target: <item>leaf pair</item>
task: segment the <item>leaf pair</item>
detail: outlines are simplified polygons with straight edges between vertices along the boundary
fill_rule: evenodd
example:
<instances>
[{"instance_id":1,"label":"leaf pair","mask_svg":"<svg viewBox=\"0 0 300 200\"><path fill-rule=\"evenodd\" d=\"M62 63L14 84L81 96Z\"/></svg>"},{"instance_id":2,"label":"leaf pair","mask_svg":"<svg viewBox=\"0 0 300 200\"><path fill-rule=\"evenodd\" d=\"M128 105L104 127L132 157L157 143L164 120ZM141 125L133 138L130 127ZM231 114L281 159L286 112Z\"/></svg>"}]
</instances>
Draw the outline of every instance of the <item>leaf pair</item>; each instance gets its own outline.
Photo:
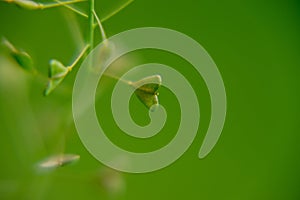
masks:
<instances>
[{"instance_id":1,"label":"leaf pair","mask_svg":"<svg viewBox=\"0 0 300 200\"><path fill-rule=\"evenodd\" d=\"M138 81L132 83L132 86L136 89L135 92L136 95L143 104L149 109L151 109L151 111L154 111L156 106L159 104L158 97L159 93L157 91L161 85L162 80L160 75L154 75L152 76L146 77Z\"/></svg>"}]
</instances>

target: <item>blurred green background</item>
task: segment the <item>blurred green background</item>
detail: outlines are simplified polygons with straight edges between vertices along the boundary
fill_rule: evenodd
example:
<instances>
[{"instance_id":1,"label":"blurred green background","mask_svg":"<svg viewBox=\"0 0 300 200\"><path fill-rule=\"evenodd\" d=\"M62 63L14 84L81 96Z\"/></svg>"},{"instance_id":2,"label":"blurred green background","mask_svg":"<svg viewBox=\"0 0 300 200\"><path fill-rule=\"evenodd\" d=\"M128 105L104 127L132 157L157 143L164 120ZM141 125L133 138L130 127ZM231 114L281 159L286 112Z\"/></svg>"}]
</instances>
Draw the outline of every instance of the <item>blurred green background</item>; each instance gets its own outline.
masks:
<instances>
[{"instance_id":1,"label":"blurred green background","mask_svg":"<svg viewBox=\"0 0 300 200\"><path fill-rule=\"evenodd\" d=\"M145 174L127 174L110 171L90 155L80 141L72 121L72 88L77 68L48 98L41 95L47 81L24 72L2 49L0 56L0 199L131 199L214 199L237 200L243 199L294 200L300 199L300 144L299 126L300 98L300 2L296 0L231 0L227 1L205 0L168 1L156 0L136 0L128 7L104 23L108 37L131 28L151 26L170 28L184 33L198 41L209 53L217 64L225 84L228 101L228 109L226 122L221 138L211 153L204 160L199 160L197 155L209 123L210 111L210 103L207 89L202 79L187 62L170 53L154 50L147 50L131 53L136 57L135 64L153 62L163 63L173 67L187 77L197 92L201 108L201 120L198 134L193 144L179 160L162 170ZM62 8L39 11L27 11L0 1L0 36L4 36L17 46L22 48L32 55L37 69L46 76L50 59L55 58L67 64L79 50L77 41L72 38L72 31L67 27L71 20L63 14L70 12ZM180 118L179 105L174 95L166 88L160 88L160 103L169 111L168 120L165 127L160 134L150 139L142 140L131 138L120 131L113 120L109 106L113 83L105 89L96 105L100 121L112 141L125 149L138 152L147 152L161 147L170 141L176 132ZM62 152L80 154L80 160L73 165L61 167L52 172L40 172L36 170L36 164L45 157ZM130 107L133 119L139 124L147 124L149 120L147 110L136 98L132 97ZM126 1L124 0L96 0L96 11L102 17ZM87 21L77 16L75 18L85 35L87 31ZM100 35L96 29L96 41L100 42Z\"/></svg>"}]
</instances>

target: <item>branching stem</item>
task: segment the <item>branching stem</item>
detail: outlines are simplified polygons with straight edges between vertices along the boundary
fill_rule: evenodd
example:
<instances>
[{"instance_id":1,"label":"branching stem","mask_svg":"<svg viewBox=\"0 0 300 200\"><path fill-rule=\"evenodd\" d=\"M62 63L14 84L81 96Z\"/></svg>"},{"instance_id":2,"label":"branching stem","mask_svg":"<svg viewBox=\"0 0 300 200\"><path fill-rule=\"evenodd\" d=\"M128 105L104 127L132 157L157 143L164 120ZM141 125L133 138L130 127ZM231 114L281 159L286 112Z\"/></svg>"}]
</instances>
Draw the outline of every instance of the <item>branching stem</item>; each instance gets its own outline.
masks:
<instances>
[{"instance_id":1,"label":"branching stem","mask_svg":"<svg viewBox=\"0 0 300 200\"><path fill-rule=\"evenodd\" d=\"M67 4L63 5L63 6L79 15L84 16L82 17L88 18L88 15L83 12L80 10L76 8L74 8L74 7ZM62 1L56 0L55 0L56 2L61 3L62 3Z\"/></svg>"},{"instance_id":2,"label":"branching stem","mask_svg":"<svg viewBox=\"0 0 300 200\"><path fill-rule=\"evenodd\" d=\"M40 7L40 9L45 9L57 7L61 6L65 6L69 4L72 4L87 1L85 0L74 0L70 1L57 1L57 3L45 4L43 4L39 3Z\"/></svg>"},{"instance_id":3,"label":"branching stem","mask_svg":"<svg viewBox=\"0 0 300 200\"><path fill-rule=\"evenodd\" d=\"M100 20L103 22L107 20L122 10L134 1L135 0L128 0L127 2L123 4L115 10L107 15Z\"/></svg>"}]
</instances>

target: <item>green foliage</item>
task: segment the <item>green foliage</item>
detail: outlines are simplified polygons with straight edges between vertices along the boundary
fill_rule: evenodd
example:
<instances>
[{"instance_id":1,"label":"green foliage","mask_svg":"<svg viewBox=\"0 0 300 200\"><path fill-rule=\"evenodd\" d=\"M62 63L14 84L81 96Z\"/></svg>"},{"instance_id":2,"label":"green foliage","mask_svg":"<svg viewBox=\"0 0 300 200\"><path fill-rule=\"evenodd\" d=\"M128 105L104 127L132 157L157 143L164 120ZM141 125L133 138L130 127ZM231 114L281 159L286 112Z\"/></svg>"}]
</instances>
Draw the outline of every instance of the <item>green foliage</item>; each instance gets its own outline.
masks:
<instances>
[{"instance_id":1,"label":"green foliage","mask_svg":"<svg viewBox=\"0 0 300 200\"><path fill-rule=\"evenodd\" d=\"M55 59L50 60L48 71L48 82L43 94L47 96L53 92L63 81L65 78L79 62L80 60L85 58L89 52L93 49L94 42L94 32L96 27L98 26L102 37L101 38L105 45L99 54L99 62L98 66L101 67L114 52L114 45L109 43L106 37L104 28L102 24L102 20L106 20L111 17L131 3L134 0L128 0L125 4L108 14L102 19L100 19L94 9L94 0L88 0L89 5L87 13L69 5L70 4L86 1L84 0L77 0L63 1L53 0L56 2L40 3L29 0L5 0L4 2L16 5L20 8L28 10L40 10L62 6L87 19L88 29L88 33L84 39L87 42L84 46L79 54L74 61L71 62L66 65ZM136 82L124 81L125 84L129 84L135 88L135 93L141 102L149 109L153 110L158 103L158 90L161 84L161 77L158 75L153 75L142 79ZM11 56L18 64L22 68L27 71L37 74L43 77L34 67L32 58L28 53L17 48L7 40L4 38L2 44L8 49ZM62 151L61 154L46 158L38 164L39 169L53 169L73 163L79 160L79 155L65 154ZM94 19L96 19L96 24L94 23ZM79 39L83 41L83 37ZM113 77L119 79L119 77Z\"/></svg>"},{"instance_id":2,"label":"green foliage","mask_svg":"<svg viewBox=\"0 0 300 200\"><path fill-rule=\"evenodd\" d=\"M94 0L89 0L89 10L88 15L81 11L68 5L71 4L85 1L87 0L78 0L64 1L54 0L57 2L49 3L38 3L34 1L28 0L5 0L6 3L14 4L19 7L25 9L30 10L45 9L52 8L60 6L65 6L66 8L83 17L88 18L89 29L88 40L89 44L86 44L82 51L72 64L67 67L60 62L56 60L50 60L50 64L48 76L49 80L48 81L47 86L44 91L44 95L47 96L63 81L65 77L76 65L80 59L85 57L85 53L91 51L93 47L94 39L94 30L98 25L104 42L106 38L105 32L100 20L97 15L94 9ZM24 69L31 72L36 72L34 68L32 59L29 54L24 51L16 49L7 39L3 39L3 43L9 50L12 56L19 65ZM134 0L129 0L123 5L103 18L103 20L106 20L114 15L130 4ZM105 61L101 59L106 59L111 53L111 49L107 47L101 54L101 58L99 61L99 66L103 66L100 64ZM94 19L95 17L98 23L94 24ZM147 105L151 105L148 102Z\"/></svg>"}]
</instances>

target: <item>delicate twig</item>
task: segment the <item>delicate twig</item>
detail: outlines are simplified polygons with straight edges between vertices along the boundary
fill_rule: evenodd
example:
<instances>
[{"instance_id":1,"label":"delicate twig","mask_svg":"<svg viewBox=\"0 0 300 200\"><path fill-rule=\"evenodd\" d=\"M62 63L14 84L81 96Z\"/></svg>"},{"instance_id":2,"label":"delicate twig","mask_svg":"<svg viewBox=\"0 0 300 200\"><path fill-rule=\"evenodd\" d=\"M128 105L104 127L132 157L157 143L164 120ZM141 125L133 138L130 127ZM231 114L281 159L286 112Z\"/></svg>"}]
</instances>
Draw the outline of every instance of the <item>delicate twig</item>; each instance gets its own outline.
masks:
<instances>
[{"instance_id":1,"label":"delicate twig","mask_svg":"<svg viewBox=\"0 0 300 200\"><path fill-rule=\"evenodd\" d=\"M135 0L129 0L124 4L123 4L115 10L105 16L100 19L100 21L103 23L104 22L115 15L126 7L134 1ZM95 22L94 27L98 26L98 23L96 23Z\"/></svg>"},{"instance_id":2,"label":"delicate twig","mask_svg":"<svg viewBox=\"0 0 300 200\"><path fill-rule=\"evenodd\" d=\"M70 1L66 1L60 2L49 4L39 4L41 7L41 9L53 8L55 7L64 6L70 4L82 2L87 1L85 0L74 0Z\"/></svg>"},{"instance_id":3,"label":"delicate twig","mask_svg":"<svg viewBox=\"0 0 300 200\"><path fill-rule=\"evenodd\" d=\"M88 18L88 15L78 9L71 6L67 4L63 5L63 6L76 13L76 14L80 14L79 15L84 17L87 18ZM54 0L57 1L55 2L62 3L62 2L58 0Z\"/></svg>"},{"instance_id":4,"label":"delicate twig","mask_svg":"<svg viewBox=\"0 0 300 200\"><path fill-rule=\"evenodd\" d=\"M100 31L102 38L103 42L104 41L107 39L106 36L103 26L95 11L93 9L93 13L97 21Z\"/></svg>"},{"instance_id":5,"label":"delicate twig","mask_svg":"<svg viewBox=\"0 0 300 200\"><path fill-rule=\"evenodd\" d=\"M132 82L121 78L114 75L107 73L102 74L107 77L112 78L118 81L120 81L126 84L131 86L132 84Z\"/></svg>"},{"instance_id":6,"label":"delicate twig","mask_svg":"<svg viewBox=\"0 0 300 200\"><path fill-rule=\"evenodd\" d=\"M100 19L101 22L103 22L107 20L118 13L119 12L132 3L135 0L128 0L127 2L123 4L115 10ZM86 18L90 17L87 15L89 14L87 14L82 11L78 10L78 9L66 4L64 6L69 9L82 16ZM98 26L98 23L95 23L94 26ZM57 2L61 2L62 4L62 2L58 0L54 0Z\"/></svg>"},{"instance_id":7,"label":"delicate twig","mask_svg":"<svg viewBox=\"0 0 300 200\"><path fill-rule=\"evenodd\" d=\"M100 20L103 22L107 20L122 10L134 1L135 0L128 0L127 2L123 4L115 10L107 15Z\"/></svg>"},{"instance_id":8,"label":"delicate twig","mask_svg":"<svg viewBox=\"0 0 300 200\"><path fill-rule=\"evenodd\" d=\"M2 37L2 44L8 48L10 48L8 49L12 52L17 52L18 50L4 37Z\"/></svg>"},{"instance_id":9,"label":"delicate twig","mask_svg":"<svg viewBox=\"0 0 300 200\"><path fill-rule=\"evenodd\" d=\"M86 52L87 50L90 46L91 45L87 44L80 53L75 60L69 67L68 65L68 70L70 71L75 67L73 66L77 66L76 65L82 57Z\"/></svg>"},{"instance_id":10,"label":"delicate twig","mask_svg":"<svg viewBox=\"0 0 300 200\"><path fill-rule=\"evenodd\" d=\"M92 50L94 45L94 27L93 29L94 21L94 13L93 15L94 7L94 0L89 0L89 13L88 17L89 21L89 35L88 37L90 38L88 38L90 46L90 50Z\"/></svg>"}]
</instances>

